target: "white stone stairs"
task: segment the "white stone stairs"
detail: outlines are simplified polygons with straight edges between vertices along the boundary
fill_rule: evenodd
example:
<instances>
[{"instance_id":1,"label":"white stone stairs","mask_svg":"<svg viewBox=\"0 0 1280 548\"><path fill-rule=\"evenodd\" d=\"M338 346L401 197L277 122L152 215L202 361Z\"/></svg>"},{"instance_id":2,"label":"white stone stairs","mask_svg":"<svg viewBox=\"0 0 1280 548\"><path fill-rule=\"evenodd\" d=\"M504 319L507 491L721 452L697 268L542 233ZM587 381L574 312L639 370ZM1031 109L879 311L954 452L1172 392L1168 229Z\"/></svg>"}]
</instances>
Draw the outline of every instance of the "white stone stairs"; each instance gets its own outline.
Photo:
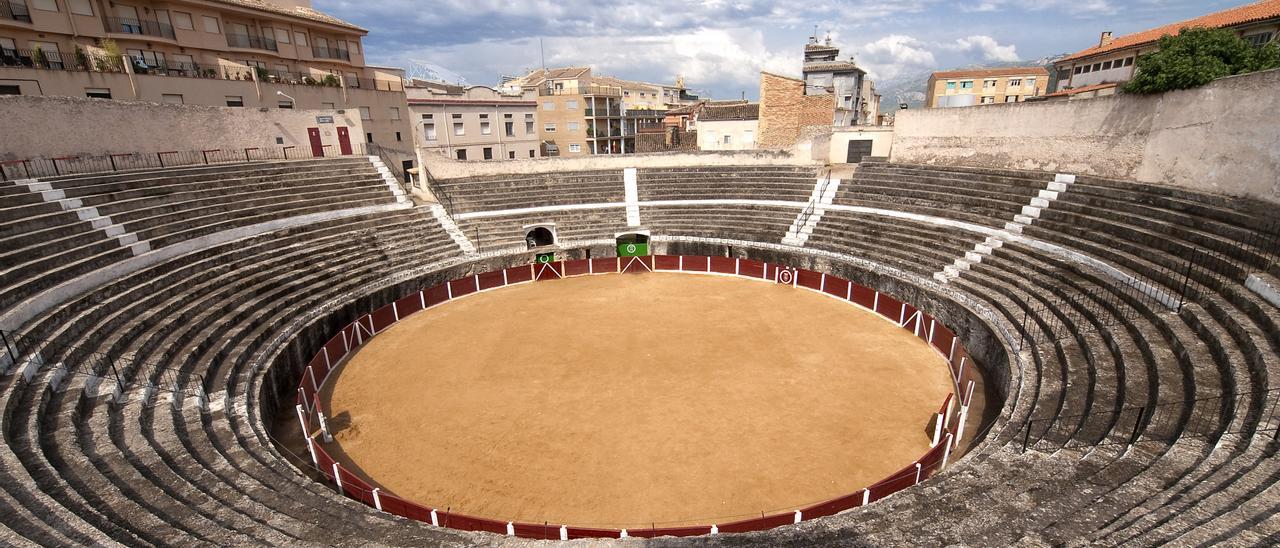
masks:
<instances>
[{"instance_id":1,"label":"white stone stairs","mask_svg":"<svg viewBox=\"0 0 1280 548\"><path fill-rule=\"evenodd\" d=\"M475 246L458 226L442 205L436 203L429 206L433 215L438 221L459 247L464 254L469 256L477 254L477 249Z\"/></svg>"},{"instance_id":2,"label":"white stone stairs","mask_svg":"<svg viewBox=\"0 0 1280 548\"><path fill-rule=\"evenodd\" d=\"M1029 205L1023 206L1021 213L1014 216L1014 220L1006 223L1003 229L988 237L982 242L975 245L973 250L966 252L963 258L956 259L952 265L945 266L942 271L933 274L933 278L943 283L947 283L971 268L973 264L981 263L984 257L988 257L997 249L1001 247L1015 234L1021 234L1026 227L1032 225L1040 216L1042 210L1047 208L1075 182L1075 175L1056 174L1053 182L1048 183L1046 189L1039 191L1038 196L1031 199Z\"/></svg>"},{"instance_id":3,"label":"white stone stairs","mask_svg":"<svg viewBox=\"0 0 1280 548\"><path fill-rule=\"evenodd\" d=\"M89 223L92 228L102 231L107 237L116 239L121 247L128 247L135 256L148 252L152 249L148 241L139 241L137 234L133 232L126 232L123 226L117 224L107 215L102 215L96 207L84 206L81 200L77 198L66 198L63 190L55 189L47 182L40 182L34 179L23 179L14 181L17 185L26 187L29 192L40 194L43 201L58 204L62 210L76 213L79 220Z\"/></svg>"},{"instance_id":4,"label":"white stone stairs","mask_svg":"<svg viewBox=\"0 0 1280 548\"><path fill-rule=\"evenodd\" d=\"M400 182L386 166L379 156L371 155L368 158L377 170L393 195L395 196L397 203L409 203L410 201Z\"/></svg>"},{"instance_id":5,"label":"white stone stairs","mask_svg":"<svg viewBox=\"0 0 1280 548\"><path fill-rule=\"evenodd\" d=\"M781 244L803 247L826 211L826 207L831 205L838 191L841 182L840 178L832 178L828 175L817 180L806 208L799 213L782 239Z\"/></svg>"}]
</instances>

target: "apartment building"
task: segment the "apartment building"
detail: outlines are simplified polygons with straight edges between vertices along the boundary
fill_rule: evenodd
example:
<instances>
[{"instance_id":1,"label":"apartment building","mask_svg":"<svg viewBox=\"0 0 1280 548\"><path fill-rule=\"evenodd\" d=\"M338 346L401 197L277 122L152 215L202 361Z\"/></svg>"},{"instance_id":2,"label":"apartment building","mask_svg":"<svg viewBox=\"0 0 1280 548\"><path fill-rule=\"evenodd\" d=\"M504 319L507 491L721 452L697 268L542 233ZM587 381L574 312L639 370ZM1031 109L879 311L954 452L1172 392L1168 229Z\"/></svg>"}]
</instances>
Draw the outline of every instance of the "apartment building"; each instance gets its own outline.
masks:
<instances>
[{"instance_id":1,"label":"apartment building","mask_svg":"<svg viewBox=\"0 0 1280 548\"><path fill-rule=\"evenodd\" d=\"M1048 84L1049 73L1044 67L1012 67L934 72L927 82L925 108L940 108L1021 102L1031 98L1045 95Z\"/></svg>"},{"instance_id":2,"label":"apartment building","mask_svg":"<svg viewBox=\"0 0 1280 548\"><path fill-rule=\"evenodd\" d=\"M410 124L400 69L366 65L361 41L367 30L312 9L309 0L0 0L0 94L63 96L238 107L358 110L366 135L351 137L406 151L411 148Z\"/></svg>"},{"instance_id":3,"label":"apartment building","mask_svg":"<svg viewBox=\"0 0 1280 548\"><path fill-rule=\"evenodd\" d=\"M1231 29L1252 45L1259 47L1276 40L1280 33L1280 0L1265 0L1115 38L1112 32L1102 32L1098 44L1065 57L1055 63L1056 77L1052 88L1055 92L1090 87L1092 92L1100 87L1113 87L1131 79L1136 69L1136 60L1138 56L1158 51L1158 41L1162 36L1179 34L1180 29L1198 27Z\"/></svg>"},{"instance_id":4,"label":"apartment building","mask_svg":"<svg viewBox=\"0 0 1280 548\"><path fill-rule=\"evenodd\" d=\"M508 93L518 91L536 93L537 109L536 117L544 155L575 156L590 154L628 154L636 152L635 141L636 131L640 125L660 121L668 100L680 100L688 95L675 86L668 87L595 75L586 66L535 70L524 76L507 80L501 88Z\"/></svg>"},{"instance_id":5,"label":"apartment building","mask_svg":"<svg viewBox=\"0 0 1280 548\"><path fill-rule=\"evenodd\" d=\"M536 120L537 94L531 90L512 95L484 86L464 87L414 81L406 89L410 113L415 123L414 143L420 150L460 160L485 160L531 158L540 157L540 134Z\"/></svg>"},{"instance_id":6,"label":"apartment building","mask_svg":"<svg viewBox=\"0 0 1280 548\"><path fill-rule=\"evenodd\" d=\"M865 95L869 90L869 80L866 72L857 66L852 59L844 60L838 59L840 49L832 45L830 37L820 41L816 36L811 36L804 50L803 77L805 84L805 95L831 95L834 102L835 111L833 125L840 127L866 124L875 119L870 116L868 103L871 98Z\"/></svg>"}]
</instances>

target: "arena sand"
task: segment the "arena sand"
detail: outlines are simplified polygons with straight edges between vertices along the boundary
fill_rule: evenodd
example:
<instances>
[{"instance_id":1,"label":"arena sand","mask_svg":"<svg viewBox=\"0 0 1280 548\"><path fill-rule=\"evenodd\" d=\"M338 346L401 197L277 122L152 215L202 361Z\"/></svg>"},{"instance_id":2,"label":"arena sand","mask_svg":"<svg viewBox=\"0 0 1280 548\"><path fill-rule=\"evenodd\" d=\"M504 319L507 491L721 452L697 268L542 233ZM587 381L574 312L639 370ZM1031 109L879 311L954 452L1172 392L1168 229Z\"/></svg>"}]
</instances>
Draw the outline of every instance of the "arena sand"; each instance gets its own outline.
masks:
<instances>
[{"instance_id":1,"label":"arena sand","mask_svg":"<svg viewBox=\"0 0 1280 548\"><path fill-rule=\"evenodd\" d=\"M859 490L912 463L929 449L928 423L952 388L944 361L921 340L870 312L810 291L737 278L666 273L582 277L508 287L458 300L413 316L375 337L339 368L322 394L337 441L326 448L345 467L398 496L434 507L500 520L610 527L720 523L799 507Z\"/></svg>"}]
</instances>

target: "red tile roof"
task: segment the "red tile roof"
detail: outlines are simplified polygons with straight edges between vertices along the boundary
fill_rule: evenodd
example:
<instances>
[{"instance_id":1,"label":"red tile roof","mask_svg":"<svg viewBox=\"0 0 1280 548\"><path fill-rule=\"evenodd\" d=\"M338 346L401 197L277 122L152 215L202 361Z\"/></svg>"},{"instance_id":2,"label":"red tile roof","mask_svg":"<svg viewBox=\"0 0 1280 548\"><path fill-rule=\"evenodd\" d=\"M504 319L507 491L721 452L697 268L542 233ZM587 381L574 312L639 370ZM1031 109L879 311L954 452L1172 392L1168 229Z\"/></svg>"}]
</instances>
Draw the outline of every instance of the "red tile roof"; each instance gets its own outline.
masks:
<instances>
[{"instance_id":1,"label":"red tile roof","mask_svg":"<svg viewBox=\"0 0 1280 548\"><path fill-rule=\"evenodd\" d=\"M1273 19L1280 18L1280 0L1263 0L1258 2L1147 30L1118 37L1104 46L1088 48L1058 61L1069 61L1126 48L1153 43L1165 35L1176 35L1182 28L1197 27L1220 28Z\"/></svg>"},{"instance_id":2,"label":"red tile roof","mask_svg":"<svg viewBox=\"0 0 1280 548\"><path fill-rule=\"evenodd\" d=\"M990 77L1017 76L1048 76L1048 72L1044 67L1036 66L1029 67L1012 67L981 69L946 71L934 72L931 76L935 79L975 78Z\"/></svg>"}]
</instances>

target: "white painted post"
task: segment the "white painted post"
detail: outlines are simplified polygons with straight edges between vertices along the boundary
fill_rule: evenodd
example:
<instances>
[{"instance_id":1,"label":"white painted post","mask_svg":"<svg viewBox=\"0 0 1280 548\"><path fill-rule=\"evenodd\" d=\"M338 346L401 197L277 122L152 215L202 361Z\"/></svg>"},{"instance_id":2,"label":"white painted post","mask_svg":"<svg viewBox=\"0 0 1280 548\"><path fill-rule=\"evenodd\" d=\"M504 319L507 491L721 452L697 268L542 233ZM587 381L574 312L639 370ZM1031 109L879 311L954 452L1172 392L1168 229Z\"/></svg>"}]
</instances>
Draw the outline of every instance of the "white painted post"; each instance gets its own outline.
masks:
<instances>
[{"instance_id":1,"label":"white painted post","mask_svg":"<svg viewBox=\"0 0 1280 548\"><path fill-rule=\"evenodd\" d=\"M322 351L325 361L327 370L332 370L332 365L330 357L326 347L322 347Z\"/></svg>"},{"instance_id":2,"label":"white painted post","mask_svg":"<svg viewBox=\"0 0 1280 548\"><path fill-rule=\"evenodd\" d=\"M792 270L792 284L793 288L799 287L798 286L798 270L794 270L793 272Z\"/></svg>"},{"instance_id":3,"label":"white painted post","mask_svg":"<svg viewBox=\"0 0 1280 548\"><path fill-rule=\"evenodd\" d=\"M878 303L880 295L880 292L876 291L874 296L873 303L872 311L878 313Z\"/></svg>"},{"instance_id":4,"label":"white painted post","mask_svg":"<svg viewBox=\"0 0 1280 548\"><path fill-rule=\"evenodd\" d=\"M514 536L515 534L514 526L512 522L508 522L506 526L507 535L510 536Z\"/></svg>"},{"instance_id":5,"label":"white painted post","mask_svg":"<svg viewBox=\"0 0 1280 548\"><path fill-rule=\"evenodd\" d=\"M948 399L945 413L943 426L946 428L950 426L950 422L951 412L955 404L955 397Z\"/></svg>"},{"instance_id":6,"label":"white painted post","mask_svg":"<svg viewBox=\"0 0 1280 548\"><path fill-rule=\"evenodd\" d=\"M794 513L794 523L800 523L802 520L802 514L800 510L795 510Z\"/></svg>"},{"instance_id":7,"label":"white painted post","mask_svg":"<svg viewBox=\"0 0 1280 548\"><path fill-rule=\"evenodd\" d=\"M297 404L295 406L300 424L300 429L304 435L309 438L310 432L307 431L307 424L302 404Z\"/></svg>"},{"instance_id":8,"label":"white painted post","mask_svg":"<svg viewBox=\"0 0 1280 548\"><path fill-rule=\"evenodd\" d=\"M307 447L313 461L313 465L318 469L318 458L314 447L312 438L308 435L306 438Z\"/></svg>"},{"instance_id":9,"label":"white painted post","mask_svg":"<svg viewBox=\"0 0 1280 548\"><path fill-rule=\"evenodd\" d=\"M332 465L332 470L334 477L335 482L337 489L340 494L345 494L342 482L340 475L340 469L338 463L334 462Z\"/></svg>"},{"instance_id":10,"label":"white painted post","mask_svg":"<svg viewBox=\"0 0 1280 548\"><path fill-rule=\"evenodd\" d=\"M826 275L824 272L821 276L820 283L820 287L819 291L824 292L825 292L826 279Z\"/></svg>"},{"instance_id":11,"label":"white painted post","mask_svg":"<svg viewBox=\"0 0 1280 548\"><path fill-rule=\"evenodd\" d=\"M719 534L718 525L714 524L711 527L710 535L717 535Z\"/></svg>"},{"instance_id":12,"label":"white painted post","mask_svg":"<svg viewBox=\"0 0 1280 548\"><path fill-rule=\"evenodd\" d=\"M870 501L870 495L871 493L868 487L864 491L862 505L864 506L869 505Z\"/></svg>"},{"instance_id":13,"label":"white painted post","mask_svg":"<svg viewBox=\"0 0 1280 548\"><path fill-rule=\"evenodd\" d=\"M852 283L851 281L847 281L847 285L846 298L847 301L851 301L852 295Z\"/></svg>"},{"instance_id":14,"label":"white painted post","mask_svg":"<svg viewBox=\"0 0 1280 548\"><path fill-rule=\"evenodd\" d=\"M900 316L899 325L901 326L905 325L906 319L905 313L906 303L902 303L900 309Z\"/></svg>"},{"instance_id":15,"label":"white painted post","mask_svg":"<svg viewBox=\"0 0 1280 548\"><path fill-rule=\"evenodd\" d=\"M941 412L937 414L937 419L935 425L935 429L932 442L930 447L936 447L941 440L942 425L943 419L943 415Z\"/></svg>"},{"instance_id":16,"label":"white painted post","mask_svg":"<svg viewBox=\"0 0 1280 548\"><path fill-rule=\"evenodd\" d=\"M948 355L948 360L949 362L953 360L958 340L958 336L953 336L953 338Z\"/></svg>"},{"instance_id":17,"label":"white painted post","mask_svg":"<svg viewBox=\"0 0 1280 548\"><path fill-rule=\"evenodd\" d=\"M503 276L503 284L504 286L509 284L507 270L503 268L502 272Z\"/></svg>"},{"instance_id":18,"label":"white painted post","mask_svg":"<svg viewBox=\"0 0 1280 548\"><path fill-rule=\"evenodd\" d=\"M915 465L916 471L914 484L919 484L921 480L922 470L922 464L918 462Z\"/></svg>"},{"instance_id":19,"label":"white painted post","mask_svg":"<svg viewBox=\"0 0 1280 548\"><path fill-rule=\"evenodd\" d=\"M974 381L970 380L967 387L966 397L964 401L965 405L967 406L971 405L972 397L975 386Z\"/></svg>"},{"instance_id":20,"label":"white painted post","mask_svg":"<svg viewBox=\"0 0 1280 548\"><path fill-rule=\"evenodd\" d=\"M474 286L477 292L480 290L480 287L478 274L474 274L476 275L473 275L473 280Z\"/></svg>"},{"instance_id":21,"label":"white painted post","mask_svg":"<svg viewBox=\"0 0 1280 548\"><path fill-rule=\"evenodd\" d=\"M593 260L588 259L588 266L589 274L594 274Z\"/></svg>"},{"instance_id":22,"label":"white painted post","mask_svg":"<svg viewBox=\"0 0 1280 548\"><path fill-rule=\"evenodd\" d=\"M379 512L383 512L382 504L380 498L380 488L375 488L372 492L375 507Z\"/></svg>"},{"instance_id":23,"label":"white painted post","mask_svg":"<svg viewBox=\"0 0 1280 548\"><path fill-rule=\"evenodd\" d=\"M957 426L956 436L955 440L958 445L963 436L965 424L969 407L968 405L962 405L959 417L959 423Z\"/></svg>"},{"instance_id":24,"label":"white painted post","mask_svg":"<svg viewBox=\"0 0 1280 548\"><path fill-rule=\"evenodd\" d=\"M618 538L628 538L628 532L625 528L620 531L620 537Z\"/></svg>"},{"instance_id":25,"label":"white painted post","mask_svg":"<svg viewBox=\"0 0 1280 548\"><path fill-rule=\"evenodd\" d=\"M740 275L740 267L741 259L739 258L735 260L735 275Z\"/></svg>"},{"instance_id":26,"label":"white painted post","mask_svg":"<svg viewBox=\"0 0 1280 548\"><path fill-rule=\"evenodd\" d=\"M567 527L563 525L560 528L560 540L565 541L569 540L568 539Z\"/></svg>"},{"instance_id":27,"label":"white painted post","mask_svg":"<svg viewBox=\"0 0 1280 548\"><path fill-rule=\"evenodd\" d=\"M313 393L318 393L319 391L313 368L308 366L307 370L310 381L313 387Z\"/></svg>"},{"instance_id":28,"label":"white painted post","mask_svg":"<svg viewBox=\"0 0 1280 548\"><path fill-rule=\"evenodd\" d=\"M683 269L683 255L679 256L678 257L678 269L682 271Z\"/></svg>"},{"instance_id":29,"label":"white painted post","mask_svg":"<svg viewBox=\"0 0 1280 548\"><path fill-rule=\"evenodd\" d=\"M393 315L396 322L400 321L400 316L398 312L398 308L397 303L393 301L392 305L393 309Z\"/></svg>"},{"instance_id":30,"label":"white painted post","mask_svg":"<svg viewBox=\"0 0 1280 548\"><path fill-rule=\"evenodd\" d=\"M317 413L323 437L326 443L333 443L333 438L329 431L324 413L321 411L317 410Z\"/></svg>"},{"instance_id":31,"label":"white painted post","mask_svg":"<svg viewBox=\"0 0 1280 548\"><path fill-rule=\"evenodd\" d=\"M928 341L931 345L933 341L937 323L936 319L931 319L929 330Z\"/></svg>"},{"instance_id":32,"label":"white painted post","mask_svg":"<svg viewBox=\"0 0 1280 548\"><path fill-rule=\"evenodd\" d=\"M958 370L958 374L956 378L957 382L964 378L964 373L965 367L967 363L967 357L962 357L960 366Z\"/></svg>"},{"instance_id":33,"label":"white painted post","mask_svg":"<svg viewBox=\"0 0 1280 548\"><path fill-rule=\"evenodd\" d=\"M446 281L447 296L450 301L453 297L451 287L451 281L447 282Z\"/></svg>"},{"instance_id":34,"label":"white painted post","mask_svg":"<svg viewBox=\"0 0 1280 548\"><path fill-rule=\"evenodd\" d=\"M432 509L430 513L431 520L431 524L434 526L439 527L439 523L436 509Z\"/></svg>"},{"instance_id":35,"label":"white painted post","mask_svg":"<svg viewBox=\"0 0 1280 548\"><path fill-rule=\"evenodd\" d=\"M311 410L310 403L305 396L305 390L301 387L298 388L299 397L303 402L304 406L305 404L307 409L309 413Z\"/></svg>"},{"instance_id":36,"label":"white painted post","mask_svg":"<svg viewBox=\"0 0 1280 548\"><path fill-rule=\"evenodd\" d=\"M425 310L427 308L425 302L425 291L419 290L420 307ZM504 283L505 281L506 273L504 269Z\"/></svg>"},{"instance_id":37,"label":"white painted post","mask_svg":"<svg viewBox=\"0 0 1280 548\"><path fill-rule=\"evenodd\" d=\"M946 441L947 445L944 451L944 456L940 470L946 467L948 462L951 450L952 444L952 435L948 432Z\"/></svg>"},{"instance_id":38,"label":"white painted post","mask_svg":"<svg viewBox=\"0 0 1280 548\"><path fill-rule=\"evenodd\" d=\"M763 265L762 275L762 279L767 279L768 268L768 264L766 261Z\"/></svg>"}]
</instances>

